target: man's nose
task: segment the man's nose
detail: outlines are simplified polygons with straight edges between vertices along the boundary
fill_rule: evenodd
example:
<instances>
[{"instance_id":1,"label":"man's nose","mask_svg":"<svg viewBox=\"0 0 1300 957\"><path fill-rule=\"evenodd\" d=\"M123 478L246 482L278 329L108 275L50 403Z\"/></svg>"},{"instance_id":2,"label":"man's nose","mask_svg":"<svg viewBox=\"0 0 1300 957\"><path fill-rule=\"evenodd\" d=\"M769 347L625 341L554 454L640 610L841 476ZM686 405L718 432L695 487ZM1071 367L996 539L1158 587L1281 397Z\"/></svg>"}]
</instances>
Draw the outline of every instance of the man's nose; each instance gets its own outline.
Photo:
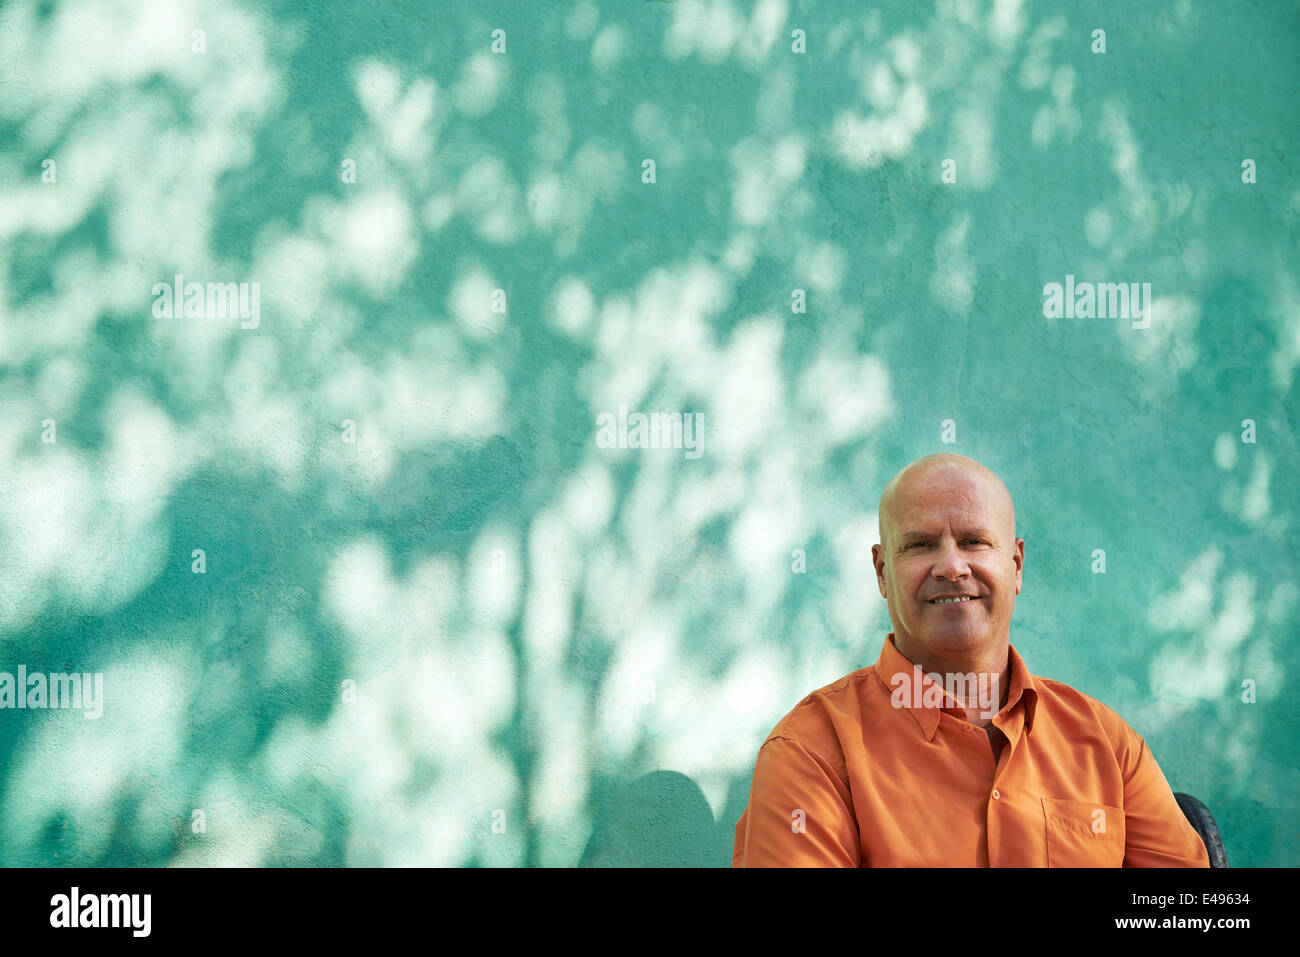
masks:
<instances>
[{"instance_id":1,"label":"man's nose","mask_svg":"<svg viewBox=\"0 0 1300 957\"><path fill-rule=\"evenodd\" d=\"M956 545L955 540L950 539L940 542L933 568L933 572L936 577L948 580L969 574L969 566L961 551Z\"/></svg>"}]
</instances>

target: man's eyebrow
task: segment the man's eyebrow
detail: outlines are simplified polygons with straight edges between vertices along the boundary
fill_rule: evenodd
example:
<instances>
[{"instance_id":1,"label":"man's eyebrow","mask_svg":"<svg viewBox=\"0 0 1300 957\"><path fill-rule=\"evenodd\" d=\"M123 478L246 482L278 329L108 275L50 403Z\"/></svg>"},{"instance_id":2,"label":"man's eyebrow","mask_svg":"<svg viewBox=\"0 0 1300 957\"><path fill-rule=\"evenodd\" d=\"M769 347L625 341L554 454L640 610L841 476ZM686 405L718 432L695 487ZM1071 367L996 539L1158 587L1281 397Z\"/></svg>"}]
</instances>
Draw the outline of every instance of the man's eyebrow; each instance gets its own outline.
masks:
<instances>
[{"instance_id":1,"label":"man's eyebrow","mask_svg":"<svg viewBox=\"0 0 1300 957\"><path fill-rule=\"evenodd\" d=\"M971 528L959 530L959 537L964 538L973 536L985 538L992 538L996 537L994 532L990 529L978 528ZM917 539L931 538L933 533L921 531L911 531L902 534L899 539L900 542L905 543Z\"/></svg>"}]
</instances>

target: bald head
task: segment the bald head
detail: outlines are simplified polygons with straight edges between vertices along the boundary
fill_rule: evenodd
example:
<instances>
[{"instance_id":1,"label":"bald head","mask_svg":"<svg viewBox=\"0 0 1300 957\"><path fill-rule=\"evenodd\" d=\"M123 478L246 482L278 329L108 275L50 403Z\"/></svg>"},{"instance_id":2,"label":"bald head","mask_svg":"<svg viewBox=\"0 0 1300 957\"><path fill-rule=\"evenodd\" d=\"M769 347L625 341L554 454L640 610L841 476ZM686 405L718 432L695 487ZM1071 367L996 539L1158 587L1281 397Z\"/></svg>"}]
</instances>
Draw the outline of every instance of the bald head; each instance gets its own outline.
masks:
<instances>
[{"instance_id":1,"label":"bald head","mask_svg":"<svg viewBox=\"0 0 1300 957\"><path fill-rule=\"evenodd\" d=\"M893 476L882 492L878 512L880 541L886 550L890 549L900 512L926 487L938 482L965 487L973 494L982 495L991 514L996 516L1009 541L1015 538L1014 507L1011 496L1004 483L993 471L971 458L955 453L938 453L918 458Z\"/></svg>"}]
</instances>

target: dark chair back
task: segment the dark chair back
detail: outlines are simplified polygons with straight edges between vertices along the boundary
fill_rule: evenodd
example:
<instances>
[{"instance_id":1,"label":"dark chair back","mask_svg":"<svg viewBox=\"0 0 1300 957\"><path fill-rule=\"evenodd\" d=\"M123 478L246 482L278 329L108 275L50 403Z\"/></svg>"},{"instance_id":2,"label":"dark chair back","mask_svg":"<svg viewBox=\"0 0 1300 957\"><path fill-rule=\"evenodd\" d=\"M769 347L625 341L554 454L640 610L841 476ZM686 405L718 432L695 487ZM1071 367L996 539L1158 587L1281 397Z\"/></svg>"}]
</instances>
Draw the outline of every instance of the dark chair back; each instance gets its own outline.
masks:
<instances>
[{"instance_id":1,"label":"dark chair back","mask_svg":"<svg viewBox=\"0 0 1300 957\"><path fill-rule=\"evenodd\" d=\"M1222 838L1216 823L1207 806L1196 798L1188 794L1175 792L1174 797L1189 822L1199 835L1207 851L1211 868L1228 868L1228 863Z\"/></svg>"}]
</instances>

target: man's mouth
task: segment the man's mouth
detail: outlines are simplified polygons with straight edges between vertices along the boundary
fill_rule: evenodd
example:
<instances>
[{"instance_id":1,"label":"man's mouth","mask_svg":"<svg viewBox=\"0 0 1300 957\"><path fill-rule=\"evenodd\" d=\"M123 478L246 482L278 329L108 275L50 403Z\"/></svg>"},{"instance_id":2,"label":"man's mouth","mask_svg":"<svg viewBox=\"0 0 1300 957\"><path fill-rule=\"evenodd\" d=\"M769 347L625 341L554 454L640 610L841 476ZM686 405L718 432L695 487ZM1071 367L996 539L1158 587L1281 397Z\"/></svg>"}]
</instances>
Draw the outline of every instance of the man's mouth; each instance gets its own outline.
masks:
<instances>
[{"instance_id":1,"label":"man's mouth","mask_svg":"<svg viewBox=\"0 0 1300 957\"><path fill-rule=\"evenodd\" d=\"M929 600L930 604L964 603L973 600L979 596L959 596L961 597L941 598Z\"/></svg>"}]
</instances>

